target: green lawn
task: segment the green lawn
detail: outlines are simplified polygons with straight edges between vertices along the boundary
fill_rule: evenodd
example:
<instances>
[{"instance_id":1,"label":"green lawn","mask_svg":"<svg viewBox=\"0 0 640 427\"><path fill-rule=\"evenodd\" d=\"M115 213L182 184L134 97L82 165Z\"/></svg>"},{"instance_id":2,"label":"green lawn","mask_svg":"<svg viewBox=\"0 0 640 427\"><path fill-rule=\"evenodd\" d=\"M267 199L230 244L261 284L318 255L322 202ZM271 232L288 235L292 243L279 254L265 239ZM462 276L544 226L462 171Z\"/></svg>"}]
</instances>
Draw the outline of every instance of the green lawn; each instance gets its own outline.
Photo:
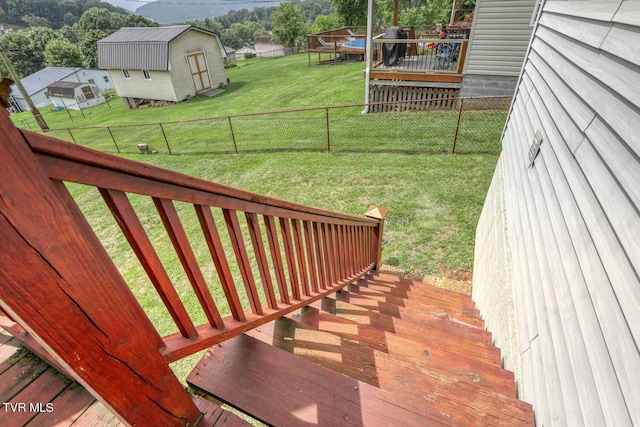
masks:
<instances>
[{"instance_id":1,"label":"green lawn","mask_svg":"<svg viewBox=\"0 0 640 427\"><path fill-rule=\"evenodd\" d=\"M212 98L200 96L182 103L161 107L126 110L122 101L118 98L111 99L109 107L103 105L84 110L85 118L78 111L71 111L73 122L65 111L51 111L45 107L41 111L50 128L57 128L164 122L209 117L224 116L237 114L361 103L364 97L364 63L348 63L331 66L308 67L306 54L298 54L280 58L260 61L245 66L226 69L226 73L231 83L224 87L224 92ZM35 125L29 113L22 113L12 117L18 126L24 127L22 120L26 119L35 130Z\"/></svg>"}]
</instances>

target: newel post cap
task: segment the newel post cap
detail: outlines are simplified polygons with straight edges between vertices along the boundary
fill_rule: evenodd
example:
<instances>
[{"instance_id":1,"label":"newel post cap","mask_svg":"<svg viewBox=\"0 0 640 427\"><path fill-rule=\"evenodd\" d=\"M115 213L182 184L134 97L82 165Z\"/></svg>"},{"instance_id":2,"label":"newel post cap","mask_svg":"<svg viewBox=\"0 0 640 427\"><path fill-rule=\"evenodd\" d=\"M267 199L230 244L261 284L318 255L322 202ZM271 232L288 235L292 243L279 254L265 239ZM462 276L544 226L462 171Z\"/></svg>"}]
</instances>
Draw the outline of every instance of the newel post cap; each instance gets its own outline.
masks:
<instances>
[{"instance_id":1,"label":"newel post cap","mask_svg":"<svg viewBox=\"0 0 640 427\"><path fill-rule=\"evenodd\" d=\"M376 219L383 220L388 212L389 210L390 209L380 207L373 205L369 207L365 213L365 216Z\"/></svg>"}]
</instances>

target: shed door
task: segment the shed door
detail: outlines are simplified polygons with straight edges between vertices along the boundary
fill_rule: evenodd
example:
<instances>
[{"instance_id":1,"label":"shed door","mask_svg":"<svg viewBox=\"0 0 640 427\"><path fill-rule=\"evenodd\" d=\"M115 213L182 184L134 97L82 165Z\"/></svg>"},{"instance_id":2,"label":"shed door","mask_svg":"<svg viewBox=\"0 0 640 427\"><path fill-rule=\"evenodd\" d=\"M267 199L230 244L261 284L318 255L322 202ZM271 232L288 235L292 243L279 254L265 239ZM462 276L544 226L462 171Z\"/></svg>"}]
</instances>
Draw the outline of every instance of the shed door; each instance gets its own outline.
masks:
<instances>
[{"instance_id":1,"label":"shed door","mask_svg":"<svg viewBox=\"0 0 640 427\"><path fill-rule=\"evenodd\" d=\"M187 58L194 83L197 92L210 88L211 84L203 51L199 53L191 54L187 54Z\"/></svg>"}]
</instances>

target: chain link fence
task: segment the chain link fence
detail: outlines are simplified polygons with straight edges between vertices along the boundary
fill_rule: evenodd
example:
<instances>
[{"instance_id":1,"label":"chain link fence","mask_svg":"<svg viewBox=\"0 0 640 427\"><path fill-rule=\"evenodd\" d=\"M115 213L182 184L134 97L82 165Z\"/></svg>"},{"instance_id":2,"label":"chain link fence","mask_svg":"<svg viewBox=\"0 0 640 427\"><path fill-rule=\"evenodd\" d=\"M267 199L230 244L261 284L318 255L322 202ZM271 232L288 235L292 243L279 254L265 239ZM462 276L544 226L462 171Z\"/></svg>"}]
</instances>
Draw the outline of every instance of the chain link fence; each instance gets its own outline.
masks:
<instances>
[{"instance_id":1,"label":"chain link fence","mask_svg":"<svg viewBox=\"0 0 640 427\"><path fill-rule=\"evenodd\" d=\"M367 152L420 154L435 153L485 153L498 154L501 150L500 140L511 97L475 97L427 101L400 101L384 103L386 112L363 114L368 110L366 105L353 105L237 115L180 121L144 124L52 129L46 134L81 145L114 153L213 154L297 151L320 152Z\"/></svg>"}]
</instances>

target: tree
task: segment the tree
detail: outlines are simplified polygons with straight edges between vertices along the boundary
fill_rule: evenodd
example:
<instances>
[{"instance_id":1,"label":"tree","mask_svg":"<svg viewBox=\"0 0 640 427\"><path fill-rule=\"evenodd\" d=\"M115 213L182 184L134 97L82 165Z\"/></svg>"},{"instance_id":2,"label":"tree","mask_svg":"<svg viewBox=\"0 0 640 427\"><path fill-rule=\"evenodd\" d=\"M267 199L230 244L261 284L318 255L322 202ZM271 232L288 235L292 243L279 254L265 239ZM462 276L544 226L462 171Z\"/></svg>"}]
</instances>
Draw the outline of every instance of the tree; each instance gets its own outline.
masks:
<instances>
[{"instance_id":1,"label":"tree","mask_svg":"<svg viewBox=\"0 0 640 427\"><path fill-rule=\"evenodd\" d=\"M51 25L48 19L33 14L29 14L29 15L24 16L23 15L22 20L27 26L32 27L51 27Z\"/></svg>"},{"instance_id":2,"label":"tree","mask_svg":"<svg viewBox=\"0 0 640 427\"><path fill-rule=\"evenodd\" d=\"M333 14L329 15L321 15L317 16L313 24L311 31L314 33L330 30L342 27L344 26L344 22L342 17L337 14Z\"/></svg>"},{"instance_id":3,"label":"tree","mask_svg":"<svg viewBox=\"0 0 640 427\"><path fill-rule=\"evenodd\" d=\"M78 28L81 32L95 30L108 30L113 28L111 22L112 19L111 12L105 9L94 7L84 12L77 23Z\"/></svg>"},{"instance_id":4,"label":"tree","mask_svg":"<svg viewBox=\"0 0 640 427\"><path fill-rule=\"evenodd\" d=\"M335 7L337 14L342 17L342 18L346 26L363 26L367 24L367 0L331 0L331 4Z\"/></svg>"},{"instance_id":5,"label":"tree","mask_svg":"<svg viewBox=\"0 0 640 427\"><path fill-rule=\"evenodd\" d=\"M50 28L44 27L33 27L28 32L18 33L10 33L0 38L0 42L3 48L7 53L16 71L22 78L38 71L44 67L44 52L46 44L53 39L60 39L62 36Z\"/></svg>"},{"instance_id":6,"label":"tree","mask_svg":"<svg viewBox=\"0 0 640 427\"><path fill-rule=\"evenodd\" d=\"M108 35L107 32L97 29L93 29L80 33L79 45L83 58L83 66L88 69L97 68L97 64L98 60L97 55L97 42Z\"/></svg>"},{"instance_id":7,"label":"tree","mask_svg":"<svg viewBox=\"0 0 640 427\"><path fill-rule=\"evenodd\" d=\"M44 63L46 66L67 67L82 67L83 63L83 58L82 53L77 45L71 43L65 39L55 39L48 42L44 51Z\"/></svg>"},{"instance_id":8,"label":"tree","mask_svg":"<svg viewBox=\"0 0 640 427\"><path fill-rule=\"evenodd\" d=\"M291 2L282 2L272 16L272 21L274 38L286 47L294 47L298 38L303 35L304 24L301 10L293 5Z\"/></svg>"}]
</instances>

